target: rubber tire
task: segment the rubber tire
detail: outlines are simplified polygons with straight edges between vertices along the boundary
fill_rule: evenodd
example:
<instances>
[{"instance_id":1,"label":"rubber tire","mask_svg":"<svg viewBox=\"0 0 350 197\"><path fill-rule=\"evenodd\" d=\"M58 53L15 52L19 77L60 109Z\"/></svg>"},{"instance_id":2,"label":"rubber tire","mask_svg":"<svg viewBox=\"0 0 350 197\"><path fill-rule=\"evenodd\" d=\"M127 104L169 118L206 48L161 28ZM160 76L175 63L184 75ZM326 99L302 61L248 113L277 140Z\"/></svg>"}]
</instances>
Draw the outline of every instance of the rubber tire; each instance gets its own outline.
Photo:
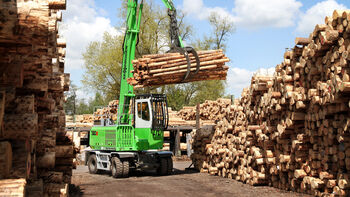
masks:
<instances>
[{"instance_id":1,"label":"rubber tire","mask_svg":"<svg viewBox=\"0 0 350 197\"><path fill-rule=\"evenodd\" d=\"M163 176L167 174L168 170L167 162L167 158L160 158L159 163L160 164L157 170L157 174L161 176Z\"/></svg>"},{"instance_id":2,"label":"rubber tire","mask_svg":"<svg viewBox=\"0 0 350 197\"><path fill-rule=\"evenodd\" d=\"M89 173L92 174L98 174L100 172L97 168L97 159L95 154L91 154L89 157L87 165L88 165Z\"/></svg>"},{"instance_id":3,"label":"rubber tire","mask_svg":"<svg viewBox=\"0 0 350 197\"><path fill-rule=\"evenodd\" d=\"M122 173L124 178L128 178L129 176L129 168L130 170L129 166L130 168L129 161L124 161L122 162L123 168L123 173Z\"/></svg>"},{"instance_id":4,"label":"rubber tire","mask_svg":"<svg viewBox=\"0 0 350 197\"><path fill-rule=\"evenodd\" d=\"M110 160L112 160L111 171L113 177L116 178L122 178L123 176L123 164L118 157L114 157Z\"/></svg>"},{"instance_id":5,"label":"rubber tire","mask_svg":"<svg viewBox=\"0 0 350 197\"><path fill-rule=\"evenodd\" d=\"M167 158L167 173L168 175L172 174L173 170L173 161L171 157Z\"/></svg>"}]
</instances>

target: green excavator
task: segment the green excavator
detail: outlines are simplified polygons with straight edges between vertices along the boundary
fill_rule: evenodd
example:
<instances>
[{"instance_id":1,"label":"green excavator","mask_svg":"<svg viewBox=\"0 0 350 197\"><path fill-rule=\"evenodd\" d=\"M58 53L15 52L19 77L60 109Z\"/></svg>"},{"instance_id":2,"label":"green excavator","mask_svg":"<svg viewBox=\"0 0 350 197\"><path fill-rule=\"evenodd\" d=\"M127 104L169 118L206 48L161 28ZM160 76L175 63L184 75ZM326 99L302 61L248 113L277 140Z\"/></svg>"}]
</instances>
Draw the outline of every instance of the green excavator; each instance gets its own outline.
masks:
<instances>
[{"instance_id":1,"label":"green excavator","mask_svg":"<svg viewBox=\"0 0 350 197\"><path fill-rule=\"evenodd\" d=\"M159 175L167 175L173 172L172 152L159 150L163 148L163 131L167 128L169 119L168 114L167 99L165 95L161 94L153 94L135 95L133 86L127 83L127 79L133 77L132 70L133 70L132 61L134 59L142 15L143 1L133 0L128 0L127 7L127 16L126 27L123 46L123 57L119 103L118 107L117 118L115 122L109 117L96 121L90 131L89 136L88 144L92 150L85 151L86 164L90 173L97 173L101 171L111 171L112 176L116 178L128 177L131 170L156 170ZM162 0L164 4L167 8L170 19L170 32L171 46L169 52L177 52L182 54L186 57L188 66L188 72L184 75L184 79L198 72L199 68L199 59L195 50L190 47L184 47L179 32L176 16L176 10L171 0ZM196 59L197 69L194 73L190 71L191 62L188 56L191 52Z\"/></svg>"}]
</instances>

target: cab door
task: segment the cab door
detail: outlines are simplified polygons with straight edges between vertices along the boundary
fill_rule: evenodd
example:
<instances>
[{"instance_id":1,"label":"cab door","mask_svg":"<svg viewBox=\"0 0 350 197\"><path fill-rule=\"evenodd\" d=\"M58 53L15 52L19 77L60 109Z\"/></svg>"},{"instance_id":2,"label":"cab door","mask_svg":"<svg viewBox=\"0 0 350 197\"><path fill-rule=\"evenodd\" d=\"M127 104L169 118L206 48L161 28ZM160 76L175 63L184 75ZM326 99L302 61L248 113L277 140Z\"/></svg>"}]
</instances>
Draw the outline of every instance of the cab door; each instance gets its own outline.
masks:
<instances>
[{"instance_id":1,"label":"cab door","mask_svg":"<svg viewBox=\"0 0 350 197\"><path fill-rule=\"evenodd\" d=\"M152 115L151 104L150 99L138 99L136 100L135 109L135 128L152 128L152 123L153 119Z\"/></svg>"}]
</instances>

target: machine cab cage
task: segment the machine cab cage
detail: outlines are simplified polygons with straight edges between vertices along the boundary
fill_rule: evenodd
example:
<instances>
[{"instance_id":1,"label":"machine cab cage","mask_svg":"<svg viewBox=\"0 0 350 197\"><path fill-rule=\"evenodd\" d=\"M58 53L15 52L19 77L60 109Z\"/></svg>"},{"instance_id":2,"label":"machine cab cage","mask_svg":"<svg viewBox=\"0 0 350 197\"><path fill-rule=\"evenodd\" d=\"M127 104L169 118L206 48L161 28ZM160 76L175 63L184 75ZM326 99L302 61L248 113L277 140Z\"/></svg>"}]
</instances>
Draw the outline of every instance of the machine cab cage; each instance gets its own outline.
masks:
<instances>
[{"instance_id":1,"label":"machine cab cage","mask_svg":"<svg viewBox=\"0 0 350 197\"><path fill-rule=\"evenodd\" d=\"M143 95L136 95L136 101L142 99L149 99L150 101L150 107L151 109L149 113L151 113L152 121L152 130L163 130L167 129L169 120L167 99L166 95L162 94L147 94ZM137 113L136 111L135 114Z\"/></svg>"}]
</instances>

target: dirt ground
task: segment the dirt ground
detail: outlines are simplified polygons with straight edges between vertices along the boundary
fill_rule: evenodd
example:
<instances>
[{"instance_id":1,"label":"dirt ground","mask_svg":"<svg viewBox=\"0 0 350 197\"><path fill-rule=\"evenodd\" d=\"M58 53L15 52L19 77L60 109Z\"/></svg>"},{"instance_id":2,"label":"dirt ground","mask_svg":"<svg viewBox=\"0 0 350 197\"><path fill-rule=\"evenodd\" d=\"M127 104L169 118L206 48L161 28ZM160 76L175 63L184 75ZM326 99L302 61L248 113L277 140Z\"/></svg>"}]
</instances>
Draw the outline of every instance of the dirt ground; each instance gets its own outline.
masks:
<instances>
[{"instance_id":1,"label":"dirt ground","mask_svg":"<svg viewBox=\"0 0 350 197\"><path fill-rule=\"evenodd\" d=\"M160 197L164 196L169 197L186 197L184 196L194 197L198 196L203 197L225 196L234 197L290 197L294 196L301 197L308 196L301 194L279 190L271 187L263 186L255 187L230 179L215 176L211 176L207 174L199 173L193 170L184 170L192 163L188 161L176 161L174 164L174 174L169 176L156 176L155 173L141 173L133 175L129 178L123 179L113 179L108 173L96 175L89 174L86 166L78 166L76 170L74 170L72 179L71 196L95 196L108 197L112 196L133 197Z\"/></svg>"}]
</instances>

